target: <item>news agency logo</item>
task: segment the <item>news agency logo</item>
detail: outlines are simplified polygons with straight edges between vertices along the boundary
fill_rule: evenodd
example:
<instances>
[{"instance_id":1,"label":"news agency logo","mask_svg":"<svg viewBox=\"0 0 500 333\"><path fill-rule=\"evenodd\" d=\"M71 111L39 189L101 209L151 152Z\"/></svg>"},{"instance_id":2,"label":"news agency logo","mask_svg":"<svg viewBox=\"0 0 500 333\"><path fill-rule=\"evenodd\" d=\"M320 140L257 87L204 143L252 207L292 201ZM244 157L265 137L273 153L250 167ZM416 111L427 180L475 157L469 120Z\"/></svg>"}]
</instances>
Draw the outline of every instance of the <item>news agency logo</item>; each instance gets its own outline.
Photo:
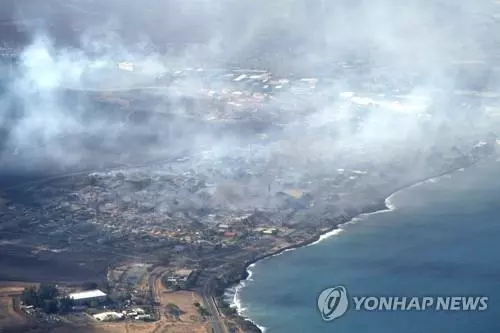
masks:
<instances>
[{"instance_id":1,"label":"news agency logo","mask_svg":"<svg viewBox=\"0 0 500 333\"><path fill-rule=\"evenodd\" d=\"M338 287L328 288L321 292L318 298L318 307L321 313L321 315L324 321L331 321L343 315L347 311L349 304L346 287L341 286L336 286Z\"/></svg>"},{"instance_id":2,"label":"news agency logo","mask_svg":"<svg viewBox=\"0 0 500 333\"><path fill-rule=\"evenodd\" d=\"M323 320L329 322L344 315L350 307L355 311L456 311L485 311L488 307L488 297L484 296L437 296L433 297L429 296L421 297L395 296L355 296L349 298L347 290L344 286L337 286L323 290L318 297L317 304Z\"/></svg>"}]
</instances>

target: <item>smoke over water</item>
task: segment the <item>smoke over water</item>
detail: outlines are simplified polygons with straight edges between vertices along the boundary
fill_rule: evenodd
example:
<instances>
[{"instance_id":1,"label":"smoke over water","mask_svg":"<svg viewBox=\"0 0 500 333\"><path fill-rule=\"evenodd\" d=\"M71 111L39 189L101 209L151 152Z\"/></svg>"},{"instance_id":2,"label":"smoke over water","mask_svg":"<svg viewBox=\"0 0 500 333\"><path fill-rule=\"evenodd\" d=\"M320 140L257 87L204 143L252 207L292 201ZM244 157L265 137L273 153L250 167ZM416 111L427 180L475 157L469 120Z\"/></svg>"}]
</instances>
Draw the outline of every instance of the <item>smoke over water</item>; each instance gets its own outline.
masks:
<instances>
[{"instance_id":1,"label":"smoke over water","mask_svg":"<svg viewBox=\"0 0 500 333\"><path fill-rule=\"evenodd\" d=\"M0 105L0 125L2 132L0 167L4 170L67 170L102 167L113 164L136 164L183 155L193 157L188 167L226 168L225 158L238 158L240 163L262 170L274 170L285 178L329 173L338 168L349 170L370 166L381 170L389 164L411 165L411 177L419 174L427 159L423 158L440 143L476 140L475 129L482 130L493 122L486 113L499 98L495 95L485 102L476 97L479 92L490 92L497 88L496 69L485 68L496 58L495 38L497 4L486 1L475 2L473 14L466 1L416 1L403 3L388 0L366 1L187 1L120 1L56 1L40 10L21 0L10 9L12 24L29 42L5 44L4 49L16 49L16 61L3 64L4 77ZM250 99L263 99L257 107L240 107ZM266 71L262 72L234 72L235 67Z\"/></svg>"}]
</instances>

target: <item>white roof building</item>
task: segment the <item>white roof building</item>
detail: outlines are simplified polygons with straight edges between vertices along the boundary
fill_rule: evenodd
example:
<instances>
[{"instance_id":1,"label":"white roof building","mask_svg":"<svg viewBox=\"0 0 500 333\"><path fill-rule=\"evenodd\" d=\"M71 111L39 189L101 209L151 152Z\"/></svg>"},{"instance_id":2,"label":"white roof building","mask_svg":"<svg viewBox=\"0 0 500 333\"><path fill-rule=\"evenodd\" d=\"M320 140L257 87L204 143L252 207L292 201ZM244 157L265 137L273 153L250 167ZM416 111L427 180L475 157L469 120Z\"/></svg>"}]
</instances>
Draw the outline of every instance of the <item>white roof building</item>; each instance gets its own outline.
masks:
<instances>
[{"instance_id":1,"label":"white roof building","mask_svg":"<svg viewBox=\"0 0 500 333\"><path fill-rule=\"evenodd\" d=\"M118 320L123 318L123 314L122 314L115 312L103 312L105 313L101 313L93 315L94 319L98 320L99 321L111 321Z\"/></svg>"},{"instance_id":2,"label":"white roof building","mask_svg":"<svg viewBox=\"0 0 500 333\"><path fill-rule=\"evenodd\" d=\"M82 300L99 298L103 298L107 296L107 294L101 291L102 290L97 290L92 290L80 292L73 293L69 294L69 298L70 298L74 300Z\"/></svg>"}]
</instances>

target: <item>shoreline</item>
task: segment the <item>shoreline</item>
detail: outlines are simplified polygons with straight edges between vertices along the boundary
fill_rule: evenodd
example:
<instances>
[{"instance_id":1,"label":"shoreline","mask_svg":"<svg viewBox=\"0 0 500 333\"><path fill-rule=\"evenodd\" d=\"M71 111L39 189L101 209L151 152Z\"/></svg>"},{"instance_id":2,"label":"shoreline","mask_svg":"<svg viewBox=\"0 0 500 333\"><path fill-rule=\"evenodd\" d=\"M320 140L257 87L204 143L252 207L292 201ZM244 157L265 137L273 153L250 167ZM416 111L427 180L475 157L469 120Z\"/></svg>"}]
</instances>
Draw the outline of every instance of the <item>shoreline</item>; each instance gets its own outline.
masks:
<instances>
[{"instance_id":1,"label":"shoreline","mask_svg":"<svg viewBox=\"0 0 500 333\"><path fill-rule=\"evenodd\" d=\"M245 281L251 281L253 273L251 270L258 262L281 255L287 252L318 244L324 240L336 235L342 233L344 226L360 220L364 217L376 214L392 212L398 208L390 202L395 196L406 190L420 186L429 182L437 181L446 176L450 176L455 173L472 167L484 159L479 159L466 166L460 166L436 175L429 176L400 186L391 192L383 199L379 199L377 203L352 216L346 216L345 221L341 221L337 224L324 231L317 233L310 238L297 244L291 245L277 251L259 256L245 263L243 276L239 281L229 284L224 290L222 297L222 302L224 302L231 308L235 309L237 313L236 317L250 323L261 333L265 333L267 328L257 323L251 318L242 313L246 310L242 305L238 298L238 294L246 285ZM231 304L225 300L227 292L234 288Z\"/></svg>"}]
</instances>

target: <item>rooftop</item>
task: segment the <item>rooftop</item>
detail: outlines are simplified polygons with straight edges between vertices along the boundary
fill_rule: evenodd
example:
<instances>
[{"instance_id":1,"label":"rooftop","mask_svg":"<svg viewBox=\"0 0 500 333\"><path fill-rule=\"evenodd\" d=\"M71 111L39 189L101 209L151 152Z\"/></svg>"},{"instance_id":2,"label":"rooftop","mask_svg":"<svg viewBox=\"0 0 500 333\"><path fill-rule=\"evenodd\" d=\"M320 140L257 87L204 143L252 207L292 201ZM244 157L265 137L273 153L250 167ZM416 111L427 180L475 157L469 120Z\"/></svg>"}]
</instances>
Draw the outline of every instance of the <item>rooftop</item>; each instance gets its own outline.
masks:
<instances>
[{"instance_id":1,"label":"rooftop","mask_svg":"<svg viewBox=\"0 0 500 333\"><path fill-rule=\"evenodd\" d=\"M90 298L101 297L105 296L107 295L103 292L99 290L88 290L90 291L86 291L68 294L70 298L75 300L86 299Z\"/></svg>"}]
</instances>

